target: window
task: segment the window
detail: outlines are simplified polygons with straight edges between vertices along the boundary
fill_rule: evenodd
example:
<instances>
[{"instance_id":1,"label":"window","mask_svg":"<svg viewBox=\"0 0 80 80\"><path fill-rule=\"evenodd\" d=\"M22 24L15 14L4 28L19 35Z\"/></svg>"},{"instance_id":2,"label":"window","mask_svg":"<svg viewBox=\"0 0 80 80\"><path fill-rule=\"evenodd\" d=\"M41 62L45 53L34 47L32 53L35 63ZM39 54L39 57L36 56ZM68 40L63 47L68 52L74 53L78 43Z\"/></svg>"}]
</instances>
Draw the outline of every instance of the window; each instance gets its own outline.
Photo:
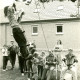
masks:
<instances>
[{"instance_id":1,"label":"window","mask_svg":"<svg viewBox=\"0 0 80 80\"><path fill-rule=\"evenodd\" d=\"M63 25L56 25L57 30L56 33L57 34L63 34Z\"/></svg>"},{"instance_id":2,"label":"window","mask_svg":"<svg viewBox=\"0 0 80 80\"><path fill-rule=\"evenodd\" d=\"M22 2L23 1L27 1L25 0L14 0L17 1L21 1Z\"/></svg>"},{"instance_id":3,"label":"window","mask_svg":"<svg viewBox=\"0 0 80 80\"><path fill-rule=\"evenodd\" d=\"M64 6L63 5L59 5L57 9L57 11L60 11L64 9Z\"/></svg>"},{"instance_id":4,"label":"window","mask_svg":"<svg viewBox=\"0 0 80 80\"><path fill-rule=\"evenodd\" d=\"M38 35L38 25L33 25L32 28L32 35Z\"/></svg>"},{"instance_id":5,"label":"window","mask_svg":"<svg viewBox=\"0 0 80 80\"><path fill-rule=\"evenodd\" d=\"M22 0L25 1L27 0Z\"/></svg>"}]
</instances>

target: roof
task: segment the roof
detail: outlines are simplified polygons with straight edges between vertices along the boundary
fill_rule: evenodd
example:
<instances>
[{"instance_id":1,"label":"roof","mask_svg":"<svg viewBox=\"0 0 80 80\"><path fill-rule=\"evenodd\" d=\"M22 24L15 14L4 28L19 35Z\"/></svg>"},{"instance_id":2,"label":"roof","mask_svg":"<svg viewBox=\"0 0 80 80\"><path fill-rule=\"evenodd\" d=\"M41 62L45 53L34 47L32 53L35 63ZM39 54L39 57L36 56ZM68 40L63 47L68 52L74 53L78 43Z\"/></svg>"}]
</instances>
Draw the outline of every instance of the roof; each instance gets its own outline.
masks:
<instances>
[{"instance_id":1,"label":"roof","mask_svg":"<svg viewBox=\"0 0 80 80\"><path fill-rule=\"evenodd\" d=\"M40 6L38 6L39 8L39 13L34 13L35 9L36 9L35 0L32 0L31 4L29 5L25 5L25 3L23 2L16 2L17 8L18 9L23 8L25 12L25 14L22 19L22 21L31 21L46 20L50 20L55 19L53 20L58 19L66 19L70 18L68 19L73 18L77 18L74 16L75 17L70 17L71 13L72 14L76 15L78 13L78 9L76 5L77 4L70 1L65 1L61 2L59 1L55 1L47 3L41 4L43 3L39 3ZM5 18L3 13L3 9L1 9L0 12L1 16L0 14L0 23L3 23L8 22L7 18Z\"/></svg>"}]
</instances>

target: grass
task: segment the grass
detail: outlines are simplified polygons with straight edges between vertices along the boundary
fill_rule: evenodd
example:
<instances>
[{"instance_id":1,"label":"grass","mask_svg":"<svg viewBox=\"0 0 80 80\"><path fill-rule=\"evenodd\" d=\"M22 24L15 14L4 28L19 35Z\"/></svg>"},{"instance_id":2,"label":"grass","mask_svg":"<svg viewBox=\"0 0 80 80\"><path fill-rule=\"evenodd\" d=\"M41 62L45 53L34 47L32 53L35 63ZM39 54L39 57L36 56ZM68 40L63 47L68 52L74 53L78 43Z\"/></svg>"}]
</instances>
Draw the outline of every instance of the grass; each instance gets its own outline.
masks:
<instances>
[{"instance_id":1,"label":"grass","mask_svg":"<svg viewBox=\"0 0 80 80\"><path fill-rule=\"evenodd\" d=\"M2 69L0 69L0 80L27 80L27 76L26 72L24 76L22 76L18 68L13 69L15 70L10 70L10 69L6 71L2 71ZM80 80L80 75L78 73L78 80Z\"/></svg>"},{"instance_id":2,"label":"grass","mask_svg":"<svg viewBox=\"0 0 80 80\"><path fill-rule=\"evenodd\" d=\"M27 80L27 75L26 73L23 77L21 74L19 70L20 69L15 68L17 69L12 70L2 71L2 69L0 69L0 80Z\"/></svg>"}]
</instances>

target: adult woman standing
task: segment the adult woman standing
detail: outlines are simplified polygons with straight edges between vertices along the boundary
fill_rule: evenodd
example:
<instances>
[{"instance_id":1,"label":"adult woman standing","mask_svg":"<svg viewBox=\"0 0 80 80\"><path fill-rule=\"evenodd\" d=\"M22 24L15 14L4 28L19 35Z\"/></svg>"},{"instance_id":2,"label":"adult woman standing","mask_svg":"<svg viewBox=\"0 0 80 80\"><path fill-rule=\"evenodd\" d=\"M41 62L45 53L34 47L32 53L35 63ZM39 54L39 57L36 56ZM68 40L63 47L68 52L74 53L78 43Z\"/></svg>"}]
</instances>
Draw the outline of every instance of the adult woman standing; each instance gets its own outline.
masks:
<instances>
[{"instance_id":1,"label":"adult woman standing","mask_svg":"<svg viewBox=\"0 0 80 80\"><path fill-rule=\"evenodd\" d=\"M57 52L61 52L63 48L62 41L60 40L58 40L56 46L55 44L54 51Z\"/></svg>"},{"instance_id":2,"label":"adult woman standing","mask_svg":"<svg viewBox=\"0 0 80 80\"><path fill-rule=\"evenodd\" d=\"M59 76L60 79L62 73L61 69L62 71L62 55L61 55L63 48L62 41L60 40L58 40L57 43L54 48L55 56L58 63L56 66L56 74L55 72L56 76L56 78L57 80ZM59 74L58 75L58 73L59 73Z\"/></svg>"},{"instance_id":3,"label":"adult woman standing","mask_svg":"<svg viewBox=\"0 0 80 80\"><path fill-rule=\"evenodd\" d=\"M62 62L61 53L63 49L62 41L60 40L58 40L56 46L55 44L54 50L56 57L56 58L58 61L58 69L60 69L62 65Z\"/></svg>"}]
</instances>

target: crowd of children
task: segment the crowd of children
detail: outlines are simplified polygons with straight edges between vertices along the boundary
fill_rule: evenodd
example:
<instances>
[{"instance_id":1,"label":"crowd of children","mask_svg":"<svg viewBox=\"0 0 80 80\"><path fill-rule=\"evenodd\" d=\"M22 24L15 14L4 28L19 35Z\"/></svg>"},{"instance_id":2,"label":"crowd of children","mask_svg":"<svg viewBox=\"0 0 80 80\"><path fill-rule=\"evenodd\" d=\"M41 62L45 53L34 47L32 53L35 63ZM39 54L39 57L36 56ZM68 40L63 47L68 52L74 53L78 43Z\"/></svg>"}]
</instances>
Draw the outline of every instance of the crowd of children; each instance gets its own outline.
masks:
<instances>
[{"instance_id":1,"label":"crowd of children","mask_svg":"<svg viewBox=\"0 0 80 80\"><path fill-rule=\"evenodd\" d=\"M15 60L16 53L18 56L19 64L19 68L21 72L22 76L24 76L25 71L28 75L28 80L53 80L57 79L61 80L59 79L63 80L66 72L68 72L72 74L73 80L77 80L77 73L74 68L74 63L79 61L77 60L75 54L74 56L73 51L72 49L68 49L68 54L64 56L66 57L62 59L61 54L60 54L62 50L63 49L59 46L61 45L60 42L61 44L60 39L57 45L54 50L50 50L47 52L42 51L41 53L34 49L36 48L35 45L34 46L30 46L34 44L32 44L27 45L29 49L29 56L25 59L21 54L19 48L15 46L12 49L12 46L9 46L9 47L6 45L4 45L2 50L3 56L3 71L6 71L7 68L6 68L8 60L10 60L12 67L13 70L15 63L16 58ZM63 61L67 67L68 68L63 69L63 64L62 66ZM12 44L13 46L13 42L11 42ZM13 59L12 57L13 55Z\"/></svg>"}]
</instances>

